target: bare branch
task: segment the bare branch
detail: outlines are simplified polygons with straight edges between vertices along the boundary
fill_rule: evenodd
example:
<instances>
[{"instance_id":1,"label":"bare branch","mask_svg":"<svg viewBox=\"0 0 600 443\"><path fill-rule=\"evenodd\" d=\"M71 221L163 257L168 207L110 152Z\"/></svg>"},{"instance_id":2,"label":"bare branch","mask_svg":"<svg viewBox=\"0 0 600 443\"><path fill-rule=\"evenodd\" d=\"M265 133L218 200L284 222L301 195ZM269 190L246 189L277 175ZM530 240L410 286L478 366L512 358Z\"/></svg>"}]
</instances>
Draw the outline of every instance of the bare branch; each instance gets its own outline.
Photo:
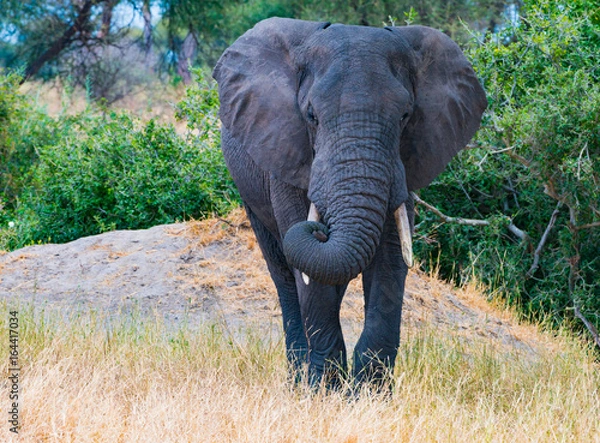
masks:
<instances>
[{"instance_id":1,"label":"bare branch","mask_svg":"<svg viewBox=\"0 0 600 443\"><path fill-rule=\"evenodd\" d=\"M101 26L97 36L98 39L103 40L107 39L109 35L113 19L113 12L116 5L116 0L105 0L102 13Z\"/></svg>"},{"instance_id":2,"label":"bare branch","mask_svg":"<svg viewBox=\"0 0 600 443\"><path fill-rule=\"evenodd\" d=\"M571 206L569 206L570 224L572 229L575 230L577 229L577 214L575 208L574 208Z\"/></svg>"},{"instance_id":3,"label":"bare branch","mask_svg":"<svg viewBox=\"0 0 600 443\"><path fill-rule=\"evenodd\" d=\"M531 166L531 161L528 160L521 156L517 154L512 150L507 151L507 153L510 157L516 160L523 165L528 168L532 167Z\"/></svg>"},{"instance_id":4,"label":"bare branch","mask_svg":"<svg viewBox=\"0 0 600 443\"><path fill-rule=\"evenodd\" d=\"M145 60L147 65L149 65L151 57L150 56L152 52L152 15L150 5L150 0L144 0L142 7L142 14L144 22L143 39L143 44L145 55Z\"/></svg>"},{"instance_id":5,"label":"bare branch","mask_svg":"<svg viewBox=\"0 0 600 443\"><path fill-rule=\"evenodd\" d=\"M568 206L570 219L569 224L569 229L572 235L572 247L574 250L574 254L569 259L569 265L570 267L568 281L569 287L569 291L573 300L574 305L576 305L575 301L573 297L573 293L575 290L576 280L579 275L580 250L579 239L579 235L577 229L577 216L576 211L572 206Z\"/></svg>"},{"instance_id":6,"label":"bare branch","mask_svg":"<svg viewBox=\"0 0 600 443\"><path fill-rule=\"evenodd\" d=\"M470 226L488 226L492 223L486 220L468 219L448 216L432 205L424 201L413 192L410 192L415 202L423 206L431 211L446 223L453 223ZM516 227L512 221L511 221L508 227L509 231L525 242L529 237L527 233Z\"/></svg>"},{"instance_id":7,"label":"bare branch","mask_svg":"<svg viewBox=\"0 0 600 443\"><path fill-rule=\"evenodd\" d=\"M598 222L594 222L592 223L579 226L575 226L574 229L578 230L589 229L597 227L600 227L600 221Z\"/></svg>"},{"instance_id":8,"label":"bare branch","mask_svg":"<svg viewBox=\"0 0 600 443\"><path fill-rule=\"evenodd\" d=\"M492 153L495 154L501 153L513 150L514 148L514 146L508 146L508 147L500 149L492 149Z\"/></svg>"},{"instance_id":9,"label":"bare branch","mask_svg":"<svg viewBox=\"0 0 600 443\"><path fill-rule=\"evenodd\" d=\"M539 243L534 253L534 259L532 265L529 270L527 274L528 277L531 277L538 268L542 250L554 225L559 214L562 204L563 203L559 201L555 209L552 214L549 222L544 233L541 238Z\"/></svg>"},{"instance_id":10,"label":"bare branch","mask_svg":"<svg viewBox=\"0 0 600 443\"><path fill-rule=\"evenodd\" d=\"M507 180L509 184L510 185L504 188L508 190L508 191L512 193L516 207L520 210L520 206L518 198L518 193L514 187L514 186L510 177L508 175Z\"/></svg>"},{"instance_id":11,"label":"bare branch","mask_svg":"<svg viewBox=\"0 0 600 443\"><path fill-rule=\"evenodd\" d=\"M91 16L91 9L100 0L86 0L79 9L77 17L70 27L66 29L62 36L57 40L40 56L28 65L22 78L21 83L25 82L29 78L37 73L45 63L57 57L63 49L69 45L72 41L77 32L81 32L89 21Z\"/></svg>"},{"instance_id":12,"label":"bare branch","mask_svg":"<svg viewBox=\"0 0 600 443\"><path fill-rule=\"evenodd\" d=\"M519 228L511 221L507 229L517 237L523 241L529 241L529 235L524 231Z\"/></svg>"},{"instance_id":13,"label":"bare branch","mask_svg":"<svg viewBox=\"0 0 600 443\"><path fill-rule=\"evenodd\" d=\"M600 348L600 336L597 330L593 324L582 314L577 304L574 302L574 312L575 316L581 320L584 324L592 336L594 340L596 345Z\"/></svg>"},{"instance_id":14,"label":"bare branch","mask_svg":"<svg viewBox=\"0 0 600 443\"><path fill-rule=\"evenodd\" d=\"M424 201L414 193L411 193L413 198L415 202L425 207L435 214L444 221L448 223L454 223L463 225L476 226L486 226L490 224L489 221L483 220L470 219L466 219L458 217L451 217L444 214L441 211L430 204Z\"/></svg>"},{"instance_id":15,"label":"bare branch","mask_svg":"<svg viewBox=\"0 0 600 443\"><path fill-rule=\"evenodd\" d=\"M177 71L182 78L184 84L189 85L192 81L192 76L189 68L191 64L198 47L198 41L196 36L191 27L182 44L179 56Z\"/></svg>"},{"instance_id":16,"label":"bare branch","mask_svg":"<svg viewBox=\"0 0 600 443\"><path fill-rule=\"evenodd\" d=\"M504 144L505 144L506 148L499 150L492 150L495 152L505 152L512 158L516 160L523 165L528 168L532 167L531 166L531 161L526 159L523 157L517 154L513 148L514 148L504 136L503 140Z\"/></svg>"},{"instance_id":17,"label":"bare branch","mask_svg":"<svg viewBox=\"0 0 600 443\"><path fill-rule=\"evenodd\" d=\"M544 185L544 193L552 198L557 201L559 201L565 203L564 198L560 196L556 190L555 184L554 184L553 180L549 179L548 180Z\"/></svg>"}]
</instances>

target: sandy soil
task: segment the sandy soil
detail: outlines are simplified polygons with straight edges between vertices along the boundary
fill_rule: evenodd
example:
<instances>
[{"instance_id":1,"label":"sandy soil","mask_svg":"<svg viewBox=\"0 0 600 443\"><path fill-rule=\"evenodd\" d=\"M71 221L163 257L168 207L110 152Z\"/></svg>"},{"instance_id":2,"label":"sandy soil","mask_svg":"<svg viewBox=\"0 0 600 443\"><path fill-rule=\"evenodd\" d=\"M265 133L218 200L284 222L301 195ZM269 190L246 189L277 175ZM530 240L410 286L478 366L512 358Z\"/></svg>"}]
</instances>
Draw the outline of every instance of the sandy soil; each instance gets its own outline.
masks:
<instances>
[{"instance_id":1,"label":"sandy soil","mask_svg":"<svg viewBox=\"0 0 600 443\"><path fill-rule=\"evenodd\" d=\"M224 219L159 226L146 230L112 232L80 239L67 244L33 246L0 255L0 296L7 299L10 305L33 303L37 309L58 309L67 316L83 311L102 311L116 316L135 311L142 315L159 316L175 326L184 321L191 325L208 321L222 322L234 333L251 324L263 326L280 335L281 317L275 290L249 225L243 214L239 211ZM491 306L474 286L457 290L434 278L413 270L408 277L403 316L403 335L425 327L442 328L459 339L469 340L475 337L488 337L492 346L529 355L546 345L532 326L519 325L510 313ZM363 303L359 278L351 283L342 307L342 324L350 349L360 334L363 317Z\"/></svg>"}]
</instances>

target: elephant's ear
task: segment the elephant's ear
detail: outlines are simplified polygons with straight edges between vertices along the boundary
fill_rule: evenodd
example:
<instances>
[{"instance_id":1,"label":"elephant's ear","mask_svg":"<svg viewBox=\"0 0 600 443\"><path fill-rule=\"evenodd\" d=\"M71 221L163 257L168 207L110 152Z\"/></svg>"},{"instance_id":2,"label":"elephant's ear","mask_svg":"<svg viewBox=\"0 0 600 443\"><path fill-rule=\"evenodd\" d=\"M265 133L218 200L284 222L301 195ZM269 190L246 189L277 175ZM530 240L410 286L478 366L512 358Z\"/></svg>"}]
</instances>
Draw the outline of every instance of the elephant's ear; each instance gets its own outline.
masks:
<instances>
[{"instance_id":1,"label":"elephant's ear","mask_svg":"<svg viewBox=\"0 0 600 443\"><path fill-rule=\"evenodd\" d=\"M326 23L309 22L290 19L272 18L260 22L231 45L222 55L213 72L213 76L218 82L221 107L220 116L223 125L236 142L240 143L259 167L291 185L308 189L312 151L309 144L307 128L297 103L297 91L300 71L294 62L294 49L302 44L307 37L325 27Z\"/></svg>"},{"instance_id":2,"label":"elephant's ear","mask_svg":"<svg viewBox=\"0 0 600 443\"><path fill-rule=\"evenodd\" d=\"M455 154L465 147L479 127L482 115L487 105L485 93L468 61L457 44L443 33L431 28L419 26L392 27L393 32L398 32L408 43L413 48L416 61L415 102L413 113L403 133L401 140L401 156L406 172L408 189L414 190L428 185L445 167Z\"/></svg>"}]
</instances>

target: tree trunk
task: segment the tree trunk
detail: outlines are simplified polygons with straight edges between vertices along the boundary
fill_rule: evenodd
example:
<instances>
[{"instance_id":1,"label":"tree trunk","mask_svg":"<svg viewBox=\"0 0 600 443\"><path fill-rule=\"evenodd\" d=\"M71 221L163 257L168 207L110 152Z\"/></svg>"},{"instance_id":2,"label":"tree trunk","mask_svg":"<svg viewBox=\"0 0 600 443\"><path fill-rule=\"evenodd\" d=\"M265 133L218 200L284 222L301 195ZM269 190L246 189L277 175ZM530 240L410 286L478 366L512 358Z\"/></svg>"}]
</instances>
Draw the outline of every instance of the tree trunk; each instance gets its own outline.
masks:
<instances>
[{"instance_id":1,"label":"tree trunk","mask_svg":"<svg viewBox=\"0 0 600 443\"><path fill-rule=\"evenodd\" d=\"M101 22L101 27L98 33L98 38L102 40L106 40L110 33L110 27L112 23L113 11L118 1L119 0L106 0L104 3Z\"/></svg>"},{"instance_id":2,"label":"tree trunk","mask_svg":"<svg viewBox=\"0 0 600 443\"><path fill-rule=\"evenodd\" d=\"M73 40L74 36L85 29L85 25L89 22L91 9L97 2L97 0L85 0L81 7L75 20L63 34L60 38L53 43L44 53L28 65L26 69L21 83L23 83L38 72L45 63L56 58Z\"/></svg>"},{"instance_id":3,"label":"tree trunk","mask_svg":"<svg viewBox=\"0 0 600 443\"><path fill-rule=\"evenodd\" d=\"M148 66L151 60L152 50L152 15L150 7L150 0L144 0L142 7L142 14L144 22L143 39L143 48L144 52L145 64Z\"/></svg>"},{"instance_id":4,"label":"tree trunk","mask_svg":"<svg viewBox=\"0 0 600 443\"><path fill-rule=\"evenodd\" d=\"M188 34L184 40L179 54L178 67L178 73L182 78L185 85L190 84L192 80L191 73L189 69L198 45L197 42L196 37L192 31L190 30Z\"/></svg>"}]
</instances>

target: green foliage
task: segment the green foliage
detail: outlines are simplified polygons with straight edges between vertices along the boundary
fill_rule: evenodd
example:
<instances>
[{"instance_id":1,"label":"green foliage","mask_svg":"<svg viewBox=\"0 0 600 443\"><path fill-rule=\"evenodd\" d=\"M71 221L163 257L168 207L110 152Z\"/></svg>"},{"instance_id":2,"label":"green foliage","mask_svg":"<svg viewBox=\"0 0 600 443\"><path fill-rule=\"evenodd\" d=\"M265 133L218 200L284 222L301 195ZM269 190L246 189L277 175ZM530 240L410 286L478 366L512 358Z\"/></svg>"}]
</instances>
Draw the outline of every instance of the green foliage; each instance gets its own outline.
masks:
<instances>
[{"instance_id":1,"label":"green foliage","mask_svg":"<svg viewBox=\"0 0 600 443\"><path fill-rule=\"evenodd\" d=\"M265 0L247 0L245 1L237 2L230 5L227 11L228 22L224 34L225 39L231 43L237 38L260 21L271 17L300 18L293 1L285 0L277 0L273 1Z\"/></svg>"},{"instance_id":2,"label":"green foliage","mask_svg":"<svg viewBox=\"0 0 600 443\"><path fill-rule=\"evenodd\" d=\"M186 90L184 99L178 103L175 116L180 120L186 120L188 129L197 132L199 141L211 141L215 144L220 146L220 131L216 131L218 124L219 99L217 86L208 73L200 69L191 70L195 78L193 84Z\"/></svg>"},{"instance_id":3,"label":"green foliage","mask_svg":"<svg viewBox=\"0 0 600 443\"><path fill-rule=\"evenodd\" d=\"M222 39L230 43L261 20L275 16L338 23L378 26L394 24L402 26L405 22L430 26L442 29L458 42L465 43L470 39L470 34L464 23L468 24L474 29L482 30L499 24L503 21L504 3L493 0L485 0L474 3L468 0L453 1L437 0L416 3L408 0L384 0L372 1L368 0L340 1L290 0L245 0L238 2L232 2L225 8L223 26L212 34L213 38Z\"/></svg>"},{"instance_id":4,"label":"green foliage","mask_svg":"<svg viewBox=\"0 0 600 443\"><path fill-rule=\"evenodd\" d=\"M25 99L17 91L19 79L17 75L11 74L4 76L0 71L0 190L2 190L4 198L0 202L0 209L8 203L6 200L13 200L16 193L18 178L26 173L27 167L27 160L31 158L31 152L21 152L14 135L15 122L22 118L22 108L25 103Z\"/></svg>"},{"instance_id":5,"label":"green foliage","mask_svg":"<svg viewBox=\"0 0 600 443\"><path fill-rule=\"evenodd\" d=\"M421 212L420 222L425 234L417 246L423 256L438 257L443 274L458 280L476 276L522 308L525 315L536 318L550 318L557 324L573 317L573 306L577 305L588 319L600 327L600 225L600 83L600 65L596 62L600 49L600 24L597 7L585 0L561 4L547 0L528 0L524 5L522 21L519 25L505 29L502 34L488 35L483 43L470 52L473 63L484 84L490 105L477 138L477 148L464 152L430 188L422 192L422 197L450 215L472 218L507 217L530 236L527 241L520 241L505 229L481 228L442 225L427 213ZM553 227L551 221L556 209L556 218ZM548 229L547 240L541 240Z\"/></svg>"},{"instance_id":6,"label":"green foliage","mask_svg":"<svg viewBox=\"0 0 600 443\"><path fill-rule=\"evenodd\" d=\"M408 23L418 25L425 25L444 30L453 39L465 44L470 38L470 34L464 23L468 24L474 29L486 29L502 22L505 3L494 0L482 0L475 3L468 0L453 1L441 0L435 0L416 2L408 0L383 0L373 1L369 0L337 1L324 1L305 0L292 3L296 5L296 17L300 18L363 25L378 26L395 24L402 25Z\"/></svg>"},{"instance_id":7,"label":"green foliage","mask_svg":"<svg viewBox=\"0 0 600 443\"><path fill-rule=\"evenodd\" d=\"M53 144L57 138L57 128L54 121L34 107L27 97L18 92L20 77L13 73L4 75L0 70L0 224L2 220L2 209L8 210L14 209L19 195L29 178L30 169L37 161L37 148L43 144Z\"/></svg>"},{"instance_id":8,"label":"green foliage","mask_svg":"<svg viewBox=\"0 0 600 443\"><path fill-rule=\"evenodd\" d=\"M0 213L0 248L11 249L38 242L63 242L113 229L140 229L159 224L225 212L238 201L237 194L225 166L215 131L205 131L202 137L180 137L171 126L163 126L154 121L144 124L126 113L103 113L89 109L75 116L64 116L52 121L57 135L50 144L43 138L28 140L30 146L35 146L36 159L25 179L25 183L14 206ZM203 104L198 96L192 106L190 97L180 105L181 110L197 106L198 112L193 123L208 129L206 121L213 122L218 108L218 100Z\"/></svg>"}]
</instances>

